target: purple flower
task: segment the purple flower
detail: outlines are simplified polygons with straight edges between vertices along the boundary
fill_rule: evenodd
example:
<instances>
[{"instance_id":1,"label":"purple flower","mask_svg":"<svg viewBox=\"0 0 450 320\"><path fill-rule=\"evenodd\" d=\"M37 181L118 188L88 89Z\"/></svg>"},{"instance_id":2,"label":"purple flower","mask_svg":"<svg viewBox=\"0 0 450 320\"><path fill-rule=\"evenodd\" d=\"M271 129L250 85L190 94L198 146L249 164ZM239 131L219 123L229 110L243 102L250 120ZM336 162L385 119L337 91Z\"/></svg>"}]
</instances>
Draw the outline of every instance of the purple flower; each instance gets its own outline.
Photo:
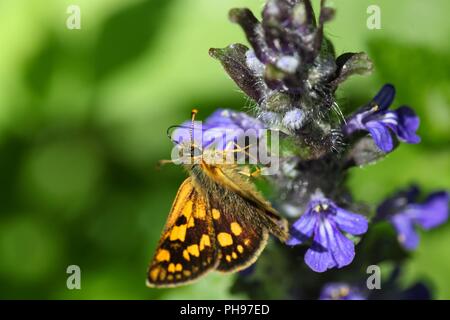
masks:
<instances>
[{"instance_id":1,"label":"purple flower","mask_svg":"<svg viewBox=\"0 0 450 320\"><path fill-rule=\"evenodd\" d=\"M319 300L366 300L366 296L362 294L361 290L357 287L351 286L345 283L327 283L322 289L320 295Z\"/></svg>"},{"instance_id":2,"label":"purple flower","mask_svg":"<svg viewBox=\"0 0 450 320\"><path fill-rule=\"evenodd\" d=\"M416 226L419 226L426 230L434 228L444 223L448 218L448 206L449 196L447 192L443 191L434 192L429 195L425 201L421 203L417 203L417 198L419 194L419 190L415 187L411 187L409 190L400 192L383 202L377 209L377 216L380 218L385 218L389 220L395 228L398 235L398 240L406 250L414 250L418 245L419 241L419 237L416 230Z\"/></svg>"},{"instance_id":3,"label":"purple flower","mask_svg":"<svg viewBox=\"0 0 450 320\"><path fill-rule=\"evenodd\" d=\"M393 150L394 144L392 133L396 135L399 140L408 143L415 144L420 142L420 138L416 133L419 126L419 119L411 108L404 106L392 111L388 109L394 99L395 93L395 89L391 84L386 84L378 93L369 104L365 106L358 111L349 119L344 127L344 132L349 135L357 131L368 131L374 140L377 146L384 152L389 152Z\"/></svg>"},{"instance_id":4,"label":"purple flower","mask_svg":"<svg viewBox=\"0 0 450 320\"><path fill-rule=\"evenodd\" d=\"M196 121L193 128L193 139L195 144L202 147L203 149L211 147L220 150L224 150L230 148L234 148L234 143L238 143L239 138L245 135L248 137L254 136L255 138L259 137L264 126L260 121L242 112L237 112L226 109L218 109L203 122ZM191 138L191 132L192 126L191 121L186 121L173 132L172 136L172 140L178 144L185 142L190 142Z\"/></svg>"},{"instance_id":5,"label":"purple flower","mask_svg":"<svg viewBox=\"0 0 450 320\"><path fill-rule=\"evenodd\" d=\"M316 272L323 272L333 267L341 268L351 263L355 254L354 243L341 232L345 232L354 235L360 235L366 233L368 226L368 222L365 217L348 211L339 207L333 202L322 195L316 195L309 203L305 212L291 227L291 236L287 243L292 246L304 243L312 237L313 241L311 246L305 254L305 261L308 266Z\"/></svg>"},{"instance_id":6,"label":"purple flower","mask_svg":"<svg viewBox=\"0 0 450 320\"><path fill-rule=\"evenodd\" d=\"M334 9L325 6L325 1L321 2L319 16L316 20L311 0L268 0L263 9L261 22L248 8L236 8L231 10L229 14L230 19L241 26L250 45L251 49L241 44L234 44L222 49L210 48L210 55L221 62L226 71L243 92L259 104L266 105L266 99L274 90L280 92L288 92L295 95L296 104L304 104L306 110L314 107L322 111L329 108L334 100L334 93L338 85L354 74L365 74L371 71L373 65L365 53L345 53L336 58L332 44L324 35L324 25L334 17ZM325 106L320 103L322 99L326 101Z\"/></svg>"}]
</instances>

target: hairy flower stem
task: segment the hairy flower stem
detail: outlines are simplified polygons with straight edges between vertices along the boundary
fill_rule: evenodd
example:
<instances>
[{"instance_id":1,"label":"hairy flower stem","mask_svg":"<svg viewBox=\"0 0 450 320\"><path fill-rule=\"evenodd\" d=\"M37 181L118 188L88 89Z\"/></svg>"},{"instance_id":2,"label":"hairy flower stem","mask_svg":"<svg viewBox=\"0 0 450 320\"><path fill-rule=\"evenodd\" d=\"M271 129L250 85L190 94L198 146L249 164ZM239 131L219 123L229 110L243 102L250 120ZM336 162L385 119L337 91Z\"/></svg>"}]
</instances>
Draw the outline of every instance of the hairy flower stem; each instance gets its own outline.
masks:
<instances>
[{"instance_id":1,"label":"hairy flower stem","mask_svg":"<svg viewBox=\"0 0 450 320\"><path fill-rule=\"evenodd\" d=\"M362 238L367 229L370 212L366 206L354 202L346 185L346 179L349 169L373 163L395 149L400 142L418 143L421 139L415 134L420 122L411 107L401 107L396 110L389 110L395 94L394 86L387 85L369 102L353 114L345 116L337 104L335 94L340 84L354 74L365 75L372 71L372 63L365 53L345 53L336 57L333 45L324 35L324 24L334 17L334 10L321 1L319 16L314 14L310 0L268 0L263 9L261 21L247 8L231 9L229 19L242 28L250 45L234 44L222 49L210 48L210 55L219 61L232 80L255 103L254 114L265 127L281 132L281 147L280 170L270 178L277 193L273 204L292 221L291 237L287 245L272 241L255 265L241 273L233 287L233 291L244 291L252 298L303 298L314 299L319 297L360 298L369 296L358 289L368 265L387 260L398 262L407 256L399 246L394 234L375 226ZM444 222L448 215L448 194L438 193L439 197L422 206L409 205L408 210L421 208L420 214L406 212L391 217L397 230L403 230L400 221L408 221L409 235L414 224L435 226ZM425 211L428 207L439 208L439 217L430 224L423 223ZM380 254L378 239L389 246ZM343 280L358 285L346 285ZM355 244L359 252L355 256ZM416 216L423 220L417 222Z\"/></svg>"}]
</instances>

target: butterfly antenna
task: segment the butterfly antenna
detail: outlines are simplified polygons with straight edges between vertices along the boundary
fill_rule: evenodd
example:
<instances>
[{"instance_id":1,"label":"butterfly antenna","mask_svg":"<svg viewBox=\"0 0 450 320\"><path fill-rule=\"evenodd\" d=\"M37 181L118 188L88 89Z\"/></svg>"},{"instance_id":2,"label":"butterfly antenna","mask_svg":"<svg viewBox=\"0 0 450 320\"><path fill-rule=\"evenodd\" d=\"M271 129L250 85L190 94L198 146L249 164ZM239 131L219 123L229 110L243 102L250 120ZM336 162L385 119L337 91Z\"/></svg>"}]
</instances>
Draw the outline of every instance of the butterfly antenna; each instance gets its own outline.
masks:
<instances>
[{"instance_id":1,"label":"butterfly antenna","mask_svg":"<svg viewBox=\"0 0 450 320\"><path fill-rule=\"evenodd\" d=\"M191 125L190 129L191 147L191 155L195 154L194 153L194 132L195 118L198 111L197 109L192 109L191 114Z\"/></svg>"},{"instance_id":2,"label":"butterfly antenna","mask_svg":"<svg viewBox=\"0 0 450 320\"><path fill-rule=\"evenodd\" d=\"M178 144L178 142L173 140L172 139L172 131L170 130L177 128L182 128L182 126L178 125L173 125L169 127L166 132L167 137L173 142L177 144Z\"/></svg>"}]
</instances>

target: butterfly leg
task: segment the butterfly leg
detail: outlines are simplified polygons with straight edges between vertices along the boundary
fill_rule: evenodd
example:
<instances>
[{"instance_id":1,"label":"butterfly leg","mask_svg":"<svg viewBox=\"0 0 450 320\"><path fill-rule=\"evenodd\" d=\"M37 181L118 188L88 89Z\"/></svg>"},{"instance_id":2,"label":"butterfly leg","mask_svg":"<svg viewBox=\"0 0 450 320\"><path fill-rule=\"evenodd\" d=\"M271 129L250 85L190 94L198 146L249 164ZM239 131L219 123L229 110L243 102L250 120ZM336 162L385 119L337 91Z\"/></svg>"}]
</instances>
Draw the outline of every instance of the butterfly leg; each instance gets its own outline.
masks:
<instances>
[{"instance_id":1,"label":"butterfly leg","mask_svg":"<svg viewBox=\"0 0 450 320\"><path fill-rule=\"evenodd\" d=\"M160 160L156 163L158 164L156 166L158 170L160 168L164 165L169 164L173 164L174 162L173 160L163 159L164 160Z\"/></svg>"},{"instance_id":2,"label":"butterfly leg","mask_svg":"<svg viewBox=\"0 0 450 320\"><path fill-rule=\"evenodd\" d=\"M258 166L253 172L250 167L247 166L240 171L239 170L239 174L243 175L250 178L250 177L255 178L260 177L262 171Z\"/></svg>"}]
</instances>

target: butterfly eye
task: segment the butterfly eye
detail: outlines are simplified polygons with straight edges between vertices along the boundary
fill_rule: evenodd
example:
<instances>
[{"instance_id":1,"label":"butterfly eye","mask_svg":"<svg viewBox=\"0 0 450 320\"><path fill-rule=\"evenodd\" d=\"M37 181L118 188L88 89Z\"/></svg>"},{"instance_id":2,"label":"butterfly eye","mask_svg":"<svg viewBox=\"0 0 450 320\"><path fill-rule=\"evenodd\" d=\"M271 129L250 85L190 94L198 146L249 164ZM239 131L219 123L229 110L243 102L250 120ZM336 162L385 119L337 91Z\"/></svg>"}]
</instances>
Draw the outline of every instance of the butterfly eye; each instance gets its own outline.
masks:
<instances>
[{"instance_id":1,"label":"butterfly eye","mask_svg":"<svg viewBox=\"0 0 450 320\"><path fill-rule=\"evenodd\" d=\"M191 143L182 142L175 147L178 149L178 156L180 160L184 163L193 163L193 158L194 160L197 158L202 155L202 150L194 145L194 147Z\"/></svg>"},{"instance_id":2,"label":"butterfly eye","mask_svg":"<svg viewBox=\"0 0 450 320\"><path fill-rule=\"evenodd\" d=\"M202 155L202 150L199 148L195 146L192 148L191 149L191 157L197 157Z\"/></svg>"}]
</instances>

